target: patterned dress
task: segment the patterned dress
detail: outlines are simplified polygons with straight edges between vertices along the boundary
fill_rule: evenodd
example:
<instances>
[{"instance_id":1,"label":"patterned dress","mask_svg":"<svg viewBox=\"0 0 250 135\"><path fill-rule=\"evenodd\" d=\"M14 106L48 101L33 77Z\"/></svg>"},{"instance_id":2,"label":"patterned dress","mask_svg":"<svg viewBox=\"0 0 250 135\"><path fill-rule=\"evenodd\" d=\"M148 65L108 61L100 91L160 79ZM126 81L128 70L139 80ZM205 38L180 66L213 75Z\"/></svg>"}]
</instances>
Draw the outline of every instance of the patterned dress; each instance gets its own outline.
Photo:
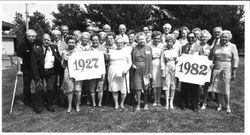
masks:
<instances>
[{"instance_id":1,"label":"patterned dress","mask_svg":"<svg viewBox=\"0 0 250 135\"><path fill-rule=\"evenodd\" d=\"M161 68L163 72L162 73L163 77L164 75L163 84L163 90L175 90L175 79L176 81L175 77L176 63L175 65L176 61L176 60L179 55L177 51L174 48L170 49L164 49L161 54Z\"/></svg>"},{"instance_id":2,"label":"patterned dress","mask_svg":"<svg viewBox=\"0 0 250 135\"><path fill-rule=\"evenodd\" d=\"M104 74L101 78L93 79L89 80L89 88L90 92L102 92L104 88L105 75ZM103 58L105 53L106 53L106 48L103 46L102 45L98 45L98 47L94 47L92 46L91 45L90 50L95 50L103 52Z\"/></svg>"},{"instance_id":3,"label":"patterned dress","mask_svg":"<svg viewBox=\"0 0 250 135\"><path fill-rule=\"evenodd\" d=\"M152 62L152 81L153 79L152 86L153 88L158 87L162 87L162 80L161 73L162 75L161 70L161 65L160 58L163 47L163 44L160 43L160 44L156 46L151 43L151 44L148 45L151 47L152 51L152 57L153 55Z\"/></svg>"},{"instance_id":4,"label":"patterned dress","mask_svg":"<svg viewBox=\"0 0 250 135\"><path fill-rule=\"evenodd\" d=\"M119 91L123 94L129 93L129 72L128 72L132 64L131 56L130 52L125 49L127 48L124 48L120 50L110 50L109 54L110 56L110 64L108 73L109 91L113 92L117 92ZM121 74L125 71L126 72L127 72L126 78ZM126 79L126 81L124 80ZM127 81L127 85L126 83Z\"/></svg>"},{"instance_id":5,"label":"patterned dress","mask_svg":"<svg viewBox=\"0 0 250 135\"><path fill-rule=\"evenodd\" d=\"M215 47L213 51L213 56L214 68L212 76L212 82L211 86L208 91L213 92L224 94L229 94L230 92L230 88L231 72L232 68L237 68L238 66L239 61L238 52L235 44L228 42L225 46L219 45L215 46Z\"/></svg>"}]
</instances>

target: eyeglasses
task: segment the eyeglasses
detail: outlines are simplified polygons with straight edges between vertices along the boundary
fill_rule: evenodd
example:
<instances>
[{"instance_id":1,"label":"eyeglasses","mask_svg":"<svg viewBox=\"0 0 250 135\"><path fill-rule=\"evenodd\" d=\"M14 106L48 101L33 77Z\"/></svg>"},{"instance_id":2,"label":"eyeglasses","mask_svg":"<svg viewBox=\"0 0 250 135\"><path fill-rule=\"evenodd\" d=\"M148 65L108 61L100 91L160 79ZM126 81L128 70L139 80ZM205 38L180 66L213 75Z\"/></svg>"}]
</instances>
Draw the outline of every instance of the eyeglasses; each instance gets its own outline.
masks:
<instances>
[{"instance_id":1,"label":"eyeglasses","mask_svg":"<svg viewBox=\"0 0 250 135\"><path fill-rule=\"evenodd\" d=\"M190 38L194 39L196 37L188 37L188 38L192 39Z\"/></svg>"}]
</instances>

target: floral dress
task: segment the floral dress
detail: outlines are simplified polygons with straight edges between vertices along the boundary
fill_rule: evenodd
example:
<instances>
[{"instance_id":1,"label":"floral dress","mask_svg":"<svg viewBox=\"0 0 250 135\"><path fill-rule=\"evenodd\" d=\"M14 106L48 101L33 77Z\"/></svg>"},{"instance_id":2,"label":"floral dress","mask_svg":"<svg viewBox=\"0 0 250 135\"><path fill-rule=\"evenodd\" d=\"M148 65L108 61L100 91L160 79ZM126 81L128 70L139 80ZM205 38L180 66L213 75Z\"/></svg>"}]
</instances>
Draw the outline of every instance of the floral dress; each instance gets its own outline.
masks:
<instances>
[{"instance_id":1,"label":"floral dress","mask_svg":"<svg viewBox=\"0 0 250 135\"><path fill-rule=\"evenodd\" d=\"M162 76L164 77L163 82L163 90L175 90L176 85L175 83L176 79L175 78L176 62L177 57L179 56L177 51L173 48L171 49L164 49L161 54L161 64Z\"/></svg>"}]
</instances>

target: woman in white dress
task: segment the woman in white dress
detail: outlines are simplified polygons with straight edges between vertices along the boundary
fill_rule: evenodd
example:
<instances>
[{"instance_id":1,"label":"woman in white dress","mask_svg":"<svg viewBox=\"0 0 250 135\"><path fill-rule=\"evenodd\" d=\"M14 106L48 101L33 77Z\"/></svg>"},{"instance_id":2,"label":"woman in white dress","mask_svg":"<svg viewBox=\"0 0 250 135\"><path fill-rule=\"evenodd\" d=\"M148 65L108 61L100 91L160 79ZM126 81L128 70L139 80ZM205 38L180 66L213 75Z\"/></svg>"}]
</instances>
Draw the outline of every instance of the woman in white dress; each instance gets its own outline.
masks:
<instances>
[{"instance_id":1,"label":"woman in white dress","mask_svg":"<svg viewBox=\"0 0 250 135\"><path fill-rule=\"evenodd\" d=\"M162 88L161 65L160 58L163 47L163 44L161 42L162 37L162 33L159 31L153 31L152 33L152 37L153 41L148 45L151 47L152 51L153 58L152 59L152 85L154 96L154 102L153 106L161 106L160 101L161 94Z\"/></svg>"},{"instance_id":2,"label":"woman in white dress","mask_svg":"<svg viewBox=\"0 0 250 135\"><path fill-rule=\"evenodd\" d=\"M132 64L131 55L129 52L124 50L124 42L122 38L117 38L116 41L117 49L115 50L110 50L109 53L109 59L110 63L108 75L109 88L109 92L110 90L112 92L115 103L115 110L119 109L118 98L118 93L120 90L121 94L121 101L120 105L121 109L124 109L124 103L127 93L128 91L129 93L129 76L128 72Z\"/></svg>"}]
</instances>

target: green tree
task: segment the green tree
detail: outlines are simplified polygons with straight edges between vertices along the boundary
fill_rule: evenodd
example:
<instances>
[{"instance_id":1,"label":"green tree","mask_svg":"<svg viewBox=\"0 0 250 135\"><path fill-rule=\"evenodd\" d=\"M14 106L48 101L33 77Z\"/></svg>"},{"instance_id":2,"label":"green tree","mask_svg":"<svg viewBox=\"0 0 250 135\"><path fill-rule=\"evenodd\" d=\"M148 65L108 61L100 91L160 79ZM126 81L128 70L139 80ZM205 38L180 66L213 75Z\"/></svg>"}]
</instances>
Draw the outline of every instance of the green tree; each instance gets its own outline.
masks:
<instances>
[{"instance_id":1,"label":"green tree","mask_svg":"<svg viewBox=\"0 0 250 135\"><path fill-rule=\"evenodd\" d=\"M244 48L244 20L241 19L244 17L244 12L243 8L245 8L241 5L155 5L158 6L160 11L165 11L169 14L163 14L164 16L168 16L167 15L172 17L169 21L173 26L175 28L179 28L183 26L186 26L191 29L198 27L202 29L206 29L212 32L212 29L217 26L221 26L224 29L230 30L232 32L233 36L232 42L238 45L238 49L240 49ZM162 26L156 26L158 28ZM160 24L162 23L158 23L156 24Z\"/></svg>"},{"instance_id":2,"label":"green tree","mask_svg":"<svg viewBox=\"0 0 250 135\"><path fill-rule=\"evenodd\" d=\"M37 11L35 12L34 12L32 16L28 17L30 18L29 25L29 29L33 29L37 32L38 36L38 38L41 38L43 33L50 33L50 26L48 22L46 22L45 16L41 13ZM26 26L25 22L21 13L16 13L16 16L14 18L14 22L15 26L12 32L13 34L14 32L17 36L17 44L21 43L25 38Z\"/></svg>"},{"instance_id":3,"label":"green tree","mask_svg":"<svg viewBox=\"0 0 250 135\"><path fill-rule=\"evenodd\" d=\"M113 28L111 29L117 33L119 24L124 24L126 25L128 30L133 29L137 31L141 31L144 26L151 25L153 22L152 12L153 8L152 5L130 5L122 4L124 5L118 4L111 4L113 5L107 4L91 4L89 5L85 5L86 9L86 17L91 20L95 22L101 22L100 26L101 25L108 24Z\"/></svg>"},{"instance_id":4,"label":"green tree","mask_svg":"<svg viewBox=\"0 0 250 135\"><path fill-rule=\"evenodd\" d=\"M82 9L81 9L80 5L76 4L58 4L57 8L58 8L59 13L52 12L52 15L56 18L53 21L55 25L54 27L57 26L66 25L68 26L70 30L78 30L82 31L86 30L87 24L84 10Z\"/></svg>"},{"instance_id":5,"label":"green tree","mask_svg":"<svg viewBox=\"0 0 250 135\"><path fill-rule=\"evenodd\" d=\"M15 26L11 32L12 33L16 35L17 35L16 42L18 44L20 44L25 38L25 30L26 32L25 22L21 13L16 12L13 23L14 23Z\"/></svg>"},{"instance_id":6,"label":"green tree","mask_svg":"<svg viewBox=\"0 0 250 135\"><path fill-rule=\"evenodd\" d=\"M37 11L33 13L33 16L30 16L29 27L30 29L34 29L37 33L38 34L38 38L42 38L42 35L45 33L49 33L50 35L50 26L49 22L46 21L45 16L45 15Z\"/></svg>"}]
</instances>

